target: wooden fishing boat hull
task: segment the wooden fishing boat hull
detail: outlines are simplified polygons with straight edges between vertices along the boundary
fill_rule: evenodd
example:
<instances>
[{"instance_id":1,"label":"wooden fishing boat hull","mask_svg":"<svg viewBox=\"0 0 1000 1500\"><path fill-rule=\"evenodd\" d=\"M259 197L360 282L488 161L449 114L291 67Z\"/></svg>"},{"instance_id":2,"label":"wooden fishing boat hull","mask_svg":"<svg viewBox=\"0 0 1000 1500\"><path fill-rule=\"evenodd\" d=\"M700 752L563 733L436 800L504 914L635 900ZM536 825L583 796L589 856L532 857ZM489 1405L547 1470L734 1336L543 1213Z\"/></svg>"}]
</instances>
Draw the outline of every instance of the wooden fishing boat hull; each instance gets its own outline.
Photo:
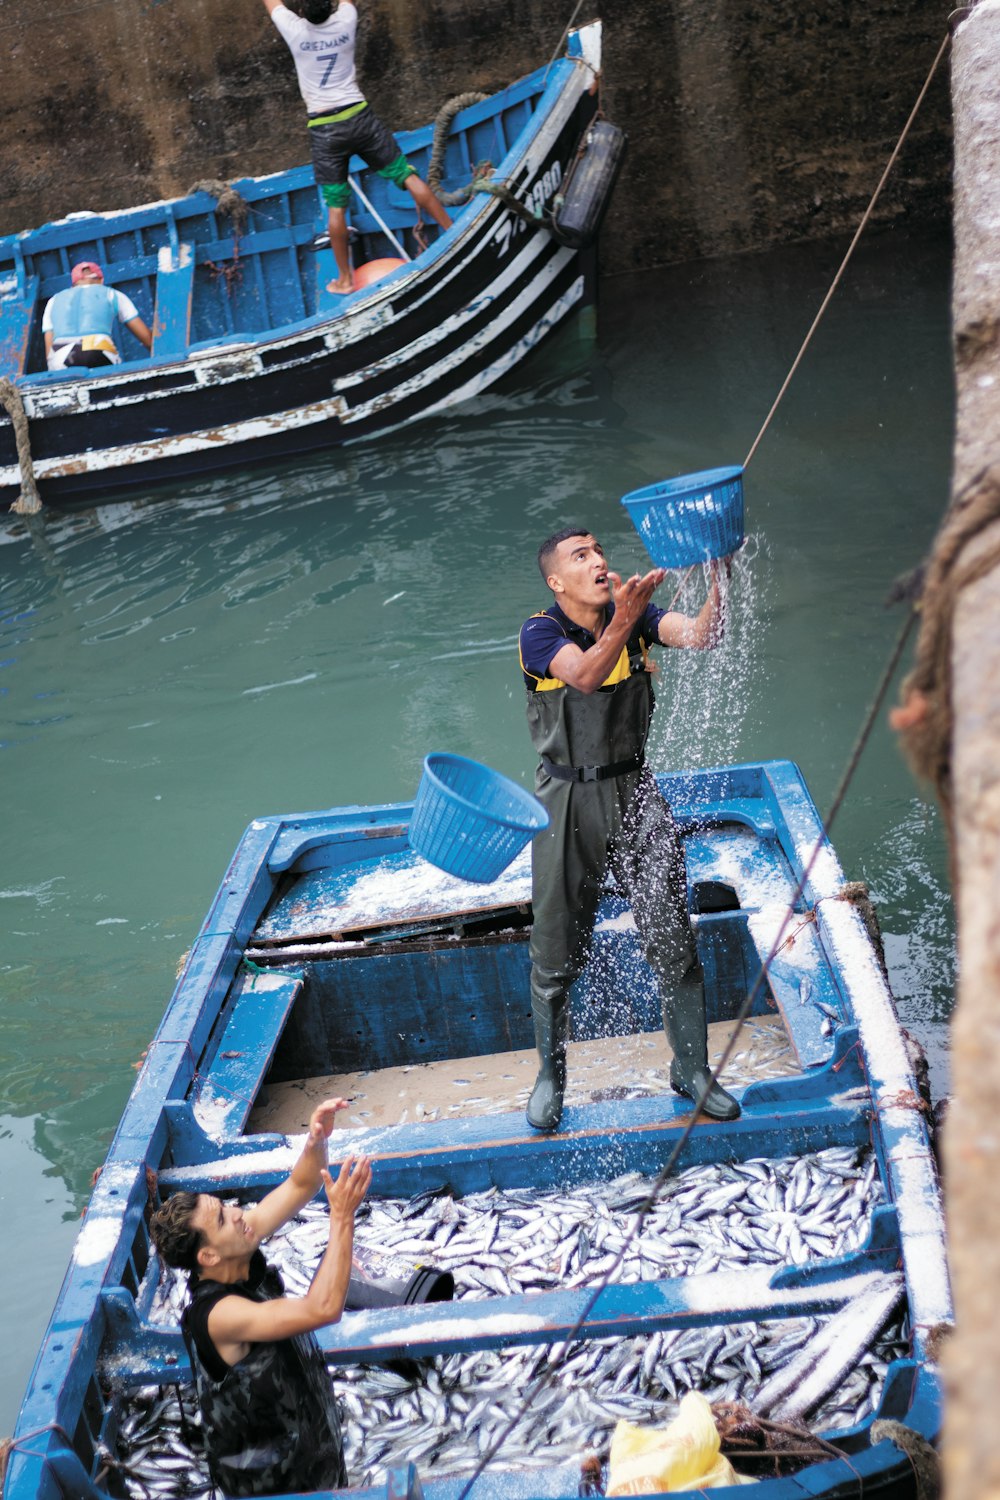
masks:
<instances>
[{"instance_id":1,"label":"wooden fishing boat hull","mask_svg":"<svg viewBox=\"0 0 1000 1500\"><path fill-rule=\"evenodd\" d=\"M550 218L576 150L596 110L601 28L597 23L571 35L567 56L490 99L459 112L451 126L443 190L467 185L481 155L493 160L492 187L453 212L454 225L391 275L345 298L324 291L334 269L330 250L315 242L324 222L309 167L236 184L250 216L236 233L207 193L110 215L83 215L0 241L0 372L15 380L26 413L34 472L43 500L70 503L257 461L274 461L374 436L469 399L515 367L552 329L594 300L594 250L559 243ZM155 335L152 357L137 359L135 341L121 364L102 371L45 372L40 336L41 310L81 257L104 264L107 281L130 295ZM380 226L404 238L415 216L408 194L354 165L375 216L359 204L352 211L355 263L399 254ZM0 411L0 498L14 500L20 485L14 427ZM398 137L411 162L425 174L433 136L430 127Z\"/></svg>"},{"instance_id":2,"label":"wooden fishing boat hull","mask_svg":"<svg viewBox=\"0 0 1000 1500\"><path fill-rule=\"evenodd\" d=\"M558 1133L531 1132L520 1107L500 1106L368 1123L361 1119L334 1135L332 1156L363 1149L374 1158L373 1197L564 1190L637 1172L654 1179L679 1146L673 1173L844 1149L869 1154L868 1179L878 1190L849 1254L793 1253L791 1199L786 1257L663 1277L350 1313L319 1336L330 1363L344 1370L400 1359L429 1360L577 1340L585 1345L810 1317L821 1329L782 1378L797 1387L838 1378L854 1343L901 1308L907 1350L887 1364L872 1414L830 1435L839 1453L794 1475L760 1480L768 1500L913 1494L913 1467L892 1434L935 1440L941 1414L935 1343L951 1317L941 1201L925 1118L878 954L796 768L780 761L660 778L685 837L692 908L709 997L710 1029L729 1026L748 995L750 1018L782 1029L791 1052L788 1068L744 1083L738 1121L691 1120L691 1104L670 1092L603 1088L570 1100ZM295 1135L261 1128L266 1093L301 1087L303 1074L441 1078L502 1056L504 1069L532 1042L527 990L530 878L523 856L489 889L441 877L407 848L408 803L254 821L239 846L149 1051L100 1175L21 1412L3 1494L7 1500L64 1500L122 1488L113 1457L129 1393L191 1380L177 1324L153 1313L162 1278L146 1232L151 1203L178 1188L256 1196L284 1178L299 1151ZM611 1048L607 1017L628 1007L625 1049L654 1044L656 994L622 903L610 892L599 913L574 1047ZM486 1497L575 1496L578 1473L564 1465L528 1473L498 1464L476 1480ZM428 1500L455 1500L460 1478L438 1479L420 1472ZM395 1472L375 1488L392 1496L401 1481Z\"/></svg>"}]
</instances>

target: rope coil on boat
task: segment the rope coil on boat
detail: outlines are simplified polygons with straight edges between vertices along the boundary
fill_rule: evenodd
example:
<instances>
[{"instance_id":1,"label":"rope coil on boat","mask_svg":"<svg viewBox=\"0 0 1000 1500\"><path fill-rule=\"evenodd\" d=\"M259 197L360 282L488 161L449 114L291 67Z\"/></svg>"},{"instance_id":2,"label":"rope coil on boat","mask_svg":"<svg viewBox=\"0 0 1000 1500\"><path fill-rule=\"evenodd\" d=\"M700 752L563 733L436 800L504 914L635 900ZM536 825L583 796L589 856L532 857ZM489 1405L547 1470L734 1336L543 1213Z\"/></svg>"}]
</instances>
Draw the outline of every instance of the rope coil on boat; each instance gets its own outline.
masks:
<instances>
[{"instance_id":1,"label":"rope coil on boat","mask_svg":"<svg viewBox=\"0 0 1000 1500\"><path fill-rule=\"evenodd\" d=\"M454 206L468 201L474 189L475 182L482 176L486 176L486 166L492 172L492 165L487 163L478 164L471 183L452 192L442 193L440 187L449 132L452 120L464 108L487 99L489 95L476 91L468 91L451 97L440 109L435 119L433 140L427 177L428 184L441 203L447 206Z\"/></svg>"},{"instance_id":2,"label":"rope coil on boat","mask_svg":"<svg viewBox=\"0 0 1000 1500\"><path fill-rule=\"evenodd\" d=\"M0 402L10 418L14 432L21 478L21 489L18 497L9 508L12 512L22 515L35 515L41 510L42 506L34 474L27 415L21 394L15 383L7 377L1 377L0 382Z\"/></svg>"}]
</instances>

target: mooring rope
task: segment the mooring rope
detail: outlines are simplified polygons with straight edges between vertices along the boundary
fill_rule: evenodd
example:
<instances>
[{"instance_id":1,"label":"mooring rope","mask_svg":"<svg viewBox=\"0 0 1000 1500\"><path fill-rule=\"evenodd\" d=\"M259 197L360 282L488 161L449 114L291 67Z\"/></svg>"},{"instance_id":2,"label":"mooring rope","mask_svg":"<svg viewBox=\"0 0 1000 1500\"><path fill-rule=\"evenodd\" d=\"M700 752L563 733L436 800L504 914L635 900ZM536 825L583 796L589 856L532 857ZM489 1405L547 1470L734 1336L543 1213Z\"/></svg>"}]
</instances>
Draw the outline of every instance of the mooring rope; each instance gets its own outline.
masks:
<instances>
[{"instance_id":1,"label":"mooring rope","mask_svg":"<svg viewBox=\"0 0 1000 1500\"><path fill-rule=\"evenodd\" d=\"M944 37L913 107L839 268L786 377L744 461L744 469L749 465L789 386L843 276L861 236L869 221L878 199L911 129L950 40L950 31Z\"/></svg>"},{"instance_id":2,"label":"mooring rope","mask_svg":"<svg viewBox=\"0 0 1000 1500\"><path fill-rule=\"evenodd\" d=\"M452 206L467 202L473 190L473 184L479 176L485 176L485 168L492 170L492 164L482 163L473 172L473 182L453 192L442 193L439 186L442 176L449 132L452 120L462 109L485 100L491 96L477 91L469 91L454 96L445 102L435 118L434 131L427 175L427 183L443 205Z\"/></svg>"},{"instance_id":3,"label":"mooring rope","mask_svg":"<svg viewBox=\"0 0 1000 1500\"><path fill-rule=\"evenodd\" d=\"M672 1173L692 1133L704 1101L728 1063L777 954L786 939L786 930L804 893L814 867L826 843L872 733L916 618L912 606L894 644L866 713L827 814L785 910L779 928L749 990L734 1019L736 1024L716 1067L709 1070L710 1077L671 1152L654 1181L609 1269L587 1298L575 1322L559 1343L563 1349L531 1387L460 1491L456 1500L466 1500L475 1482L501 1450L513 1431L537 1399L539 1385L546 1386L553 1378L631 1246L643 1231L646 1219ZM856 898L851 883L846 883L840 896L853 904Z\"/></svg>"},{"instance_id":4,"label":"mooring rope","mask_svg":"<svg viewBox=\"0 0 1000 1500\"><path fill-rule=\"evenodd\" d=\"M9 415L14 430L21 481L21 489L18 497L9 508L12 512L22 515L36 515L41 509L41 502L34 474L27 415L21 394L16 384L7 377L0 377L0 403Z\"/></svg>"}]
</instances>

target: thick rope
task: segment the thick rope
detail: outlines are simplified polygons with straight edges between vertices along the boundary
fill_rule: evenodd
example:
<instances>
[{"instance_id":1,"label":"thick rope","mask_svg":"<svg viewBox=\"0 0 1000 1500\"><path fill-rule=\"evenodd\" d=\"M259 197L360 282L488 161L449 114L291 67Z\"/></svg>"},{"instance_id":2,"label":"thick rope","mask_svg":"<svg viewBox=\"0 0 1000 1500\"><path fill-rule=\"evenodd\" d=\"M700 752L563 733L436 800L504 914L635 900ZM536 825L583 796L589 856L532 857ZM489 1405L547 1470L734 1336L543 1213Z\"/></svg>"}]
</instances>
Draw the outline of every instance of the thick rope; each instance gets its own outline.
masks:
<instances>
[{"instance_id":1,"label":"thick rope","mask_svg":"<svg viewBox=\"0 0 1000 1500\"><path fill-rule=\"evenodd\" d=\"M944 37L915 103L839 268L787 375L744 461L744 469L749 465L794 376L840 282L862 234L868 223L879 197L914 122L950 40L950 32Z\"/></svg>"},{"instance_id":2,"label":"thick rope","mask_svg":"<svg viewBox=\"0 0 1000 1500\"><path fill-rule=\"evenodd\" d=\"M936 1500L941 1491L941 1468L939 1456L933 1447L922 1435L897 1420L881 1419L872 1424L871 1433L872 1446L884 1440L890 1441L905 1454L910 1463L914 1477L917 1500Z\"/></svg>"},{"instance_id":3,"label":"thick rope","mask_svg":"<svg viewBox=\"0 0 1000 1500\"><path fill-rule=\"evenodd\" d=\"M483 178L475 180L471 185L471 193L486 193L499 199L518 217L533 229L548 228L548 221L541 212L536 213L525 205L505 183Z\"/></svg>"},{"instance_id":4,"label":"thick rope","mask_svg":"<svg viewBox=\"0 0 1000 1500\"><path fill-rule=\"evenodd\" d=\"M0 381L0 403L9 415L14 431L21 478L21 489L18 497L9 508L12 512L22 515L35 515L41 510L42 504L36 484L30 447L28 421L21 394L15 383L5 376Z\"/></svg>"},{"instance_id":5,"label":"thick rope","mask_svg":"<svg viewBox=\"0 0 1000 1500\"><path fill-rule=\"evenodd\" d=\"M952 805L952 645L954 618L960 594L1000 564L1000 534L966 560L966 549L984 530L1000 520L1000 465L994 465L976 475L955 499L937 537L923 577L919 601L921 623L914 664L901 687L902 706L892 720L915 775L933 783L950 826Z\"/></svg>"},{"instance_id":6,"label":"thick rope","mask_svg":"<svg viewBox=\"0 0 1000 1500\"><path fill-rule=\"evenodd\" d=\"M451 97L440 109L435 119L433 140L426 182L444 206L453 206L467 202L473 190L473 183L450 193L441 193L439 186L442 176L449 132L452 120L464 108L487 99L488 95L480 92L470 91ZM487 175L486 168L492 171L492 165L484 163L476 167L473 182L479 178Z\"/></svg>"}]
</instances>

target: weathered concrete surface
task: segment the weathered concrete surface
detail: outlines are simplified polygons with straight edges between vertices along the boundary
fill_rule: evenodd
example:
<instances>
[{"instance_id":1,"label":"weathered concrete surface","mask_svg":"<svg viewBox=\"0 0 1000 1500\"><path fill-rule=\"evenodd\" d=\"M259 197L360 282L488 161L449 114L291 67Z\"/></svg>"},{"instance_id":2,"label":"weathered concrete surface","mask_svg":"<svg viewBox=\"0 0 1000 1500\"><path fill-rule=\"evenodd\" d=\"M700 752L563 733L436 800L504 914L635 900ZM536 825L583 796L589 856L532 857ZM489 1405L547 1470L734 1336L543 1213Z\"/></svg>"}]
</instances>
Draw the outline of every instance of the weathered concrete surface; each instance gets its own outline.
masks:
<instances>
[{"instance_id":1,"label":"weathered concrete surface","mask_svg":"<svg viewBox=\"0 0 1000 1500\"><path fill-rule=\"evenodd\" d=\"M604 242L605 269L631 269L854 228L941 41L945 14L926 0L868 0L586 0L580 22L602 11L605 28L604 108L630 135L630 149ZM15 231L74 210L118 207L183 192L199 179L259 174L295 164L307 156L302 107L287 50L257 0L98 0L62 12L56 28L39 0L1 0L0 21L3 85L0 91L0 232ZM574 8L570 0L362 0L361 75L371 101L390 123L403 128L428 120L445 98L469 88L494 89L549 59ZM948 84L944 75L929 97L877 217L924 221L947 214L950 168Z\"/></svg>"},{"instance_id":2,"label":"weathered concrete surface","mask_svg":"<svg viewBox=\"0 0 1000 1500\"><path fill-rule=\"evenodd\" d=\"M1000 1341L997 1337L997 1306L1000 1288L1000 1030L1000 706L1000 525L997 519L963 550L960 567L977 554L993 553L992 570L958 595L952 643L952 741L953 859L956 872L960 981L952 1028L953 1099L946 1132L945 1167L957 1331L946 1355L945 1487L950 1500L996 1495L1000 1489L1000 1455L995 1426L1000 1383ZM957 30L954 43L952 84L956 133L954 318L958 404L953 495L962 498L974 477L992 469L992 500L986 499L986 512L1000 517L1000 0L985 0Z\"/></svg>"}]
</instances>

